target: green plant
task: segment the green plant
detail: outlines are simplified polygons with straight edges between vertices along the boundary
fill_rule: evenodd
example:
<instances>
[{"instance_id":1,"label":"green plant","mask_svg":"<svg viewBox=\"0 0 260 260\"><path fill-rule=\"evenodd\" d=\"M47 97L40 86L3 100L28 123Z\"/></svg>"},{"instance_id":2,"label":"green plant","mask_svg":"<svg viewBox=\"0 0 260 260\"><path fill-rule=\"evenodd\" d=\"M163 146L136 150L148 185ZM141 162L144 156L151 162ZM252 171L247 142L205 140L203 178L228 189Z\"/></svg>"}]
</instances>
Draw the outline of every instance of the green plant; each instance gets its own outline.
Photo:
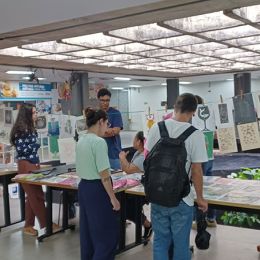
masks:
<instances>
[{"instance_id":1,"label":"green plant","mask_svg":"<svg viewBox=\"0 0 260 260\"><path fill-rule=\"evenodd\" d=\"M259 219L257 214L254 214L250 215L246 213L236 212L224 212L224 213L221 217L221 219L225 225L243 226L246 227L246 226L251 227L256 224L260 224L260 219Z\"/></svg>"},{"instance_id":2,"label":"green plant","mask_svg":"<svg viewBox=\"0 0 260 260\"><path fill-rule=\"evenodd\" d=\"M247 227L251 227L260 224L260 219L258 215L256 214L250 214L238 212L232 212L234 211L229 212L225 211L223 215L219 218L223 221L223 224L228 225L240 226ZM242 168L238 173L232 173L227 177L230 178L237 178L247 180L260 180L260 169L259 169Z\"/></svg>"}]
</instances>

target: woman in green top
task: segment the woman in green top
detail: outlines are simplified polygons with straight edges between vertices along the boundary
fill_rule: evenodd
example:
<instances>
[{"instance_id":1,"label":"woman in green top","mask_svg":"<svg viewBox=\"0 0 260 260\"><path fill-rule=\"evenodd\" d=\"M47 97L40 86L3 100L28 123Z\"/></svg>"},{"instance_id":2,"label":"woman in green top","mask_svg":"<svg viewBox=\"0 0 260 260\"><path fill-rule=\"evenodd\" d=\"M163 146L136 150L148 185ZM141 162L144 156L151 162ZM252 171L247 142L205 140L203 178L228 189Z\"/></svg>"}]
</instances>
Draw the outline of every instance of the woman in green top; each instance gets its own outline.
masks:
<instances>
[{"instance_id":1,"label":"woman in green top","mask_svg":"<svg viewBox=\"0 0 260 260\"><path fill-rule=\"evenodd\" d=\"M79 185L80 223L80 236L81 260L113 260L118 242L119 226L117 215L120 209L120 205L113 191L110 175L110 168L107 145L102 136L104 136L108 126L108 118L106 112L100 110L96 111L88 108L85 112L86 116L86 121L88 128L88 132L79 138L76 149L76 166L77 172L81 178Z\"/></svg>"}]
</instances>

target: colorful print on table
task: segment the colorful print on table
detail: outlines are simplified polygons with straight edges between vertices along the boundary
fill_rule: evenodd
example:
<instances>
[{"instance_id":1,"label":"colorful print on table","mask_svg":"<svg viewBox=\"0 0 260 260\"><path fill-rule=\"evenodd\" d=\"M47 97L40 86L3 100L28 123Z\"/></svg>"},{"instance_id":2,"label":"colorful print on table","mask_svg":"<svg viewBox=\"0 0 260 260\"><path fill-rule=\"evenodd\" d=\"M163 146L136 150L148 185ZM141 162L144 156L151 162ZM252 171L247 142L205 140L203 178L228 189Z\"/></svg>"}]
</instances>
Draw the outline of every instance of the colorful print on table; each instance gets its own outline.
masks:
<instances>
[{"instance_id":1,"label":"colorful print on table","mask_svg":"<svg viewBox=\"0 0 260 260\"><path fill-rule=\"evenodd\" d=\"M260 138L259 133L258 126L257 122L252 122L254 123L242 124L237 126L238 130L239 137L240 139L241 147L243 151L248 150L259 148L260 148Z\"/></svg>"},{"instance_id":2,"label":"colorful print on table","mask_svg":"<svg viewBox=\"0 0 260 260\"><path fill-rule=\"evenodd\" d=\"M242 95L233 97L234 111L234 120L236 125L249 123L256 122L256 114L254 106L252 94L250 93Z\"/></svg>"},{"instance_id":3,"label":"colorful print on table","mask_svg":"<svg viewBox=\"0 0 260 260\"><path fill-rule=\"evenodd\" d=\"M217 129L217 136L219 147L221 153L229 153L236 152L238 151L237 146L236 139L235 128L233 127L229 127L231 128L221 128Z\"/></svg>"}]
</instances>

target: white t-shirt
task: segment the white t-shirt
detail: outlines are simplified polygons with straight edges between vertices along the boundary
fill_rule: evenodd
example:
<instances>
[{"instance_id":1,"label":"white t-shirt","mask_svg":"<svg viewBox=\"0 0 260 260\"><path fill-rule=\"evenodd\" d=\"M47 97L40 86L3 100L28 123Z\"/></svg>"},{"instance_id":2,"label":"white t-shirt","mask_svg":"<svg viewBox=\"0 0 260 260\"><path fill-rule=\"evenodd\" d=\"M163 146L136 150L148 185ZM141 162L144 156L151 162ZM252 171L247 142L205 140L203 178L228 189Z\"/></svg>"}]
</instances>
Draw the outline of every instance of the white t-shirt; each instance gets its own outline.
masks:
<instances>
[{"instance_id":1,"label":"white t-shirt","mask_svg":"<svg viewBox=\"0 0 260 260\"><path fill-rule=\"evenodd\" d=\"M192 173L188 172L190 169L191 163L200 163L208 161L207 153L206 148L205 142L205 138L203 134L199 129L190 135L185 141L185 145L187 152L187 157L186 170L190 178ZM181 122L171 119L165 120L166 127L171 138L176 138L180 136L191 124L189 123ZM150 129L149 133L145 147L149 152L160 138L160 133L159 129L158 124L154 124L154 126ZM192 189L188 196L182 199L187 205L192 206L194 205L194 195Z\"/></svg>"}]
</instances>

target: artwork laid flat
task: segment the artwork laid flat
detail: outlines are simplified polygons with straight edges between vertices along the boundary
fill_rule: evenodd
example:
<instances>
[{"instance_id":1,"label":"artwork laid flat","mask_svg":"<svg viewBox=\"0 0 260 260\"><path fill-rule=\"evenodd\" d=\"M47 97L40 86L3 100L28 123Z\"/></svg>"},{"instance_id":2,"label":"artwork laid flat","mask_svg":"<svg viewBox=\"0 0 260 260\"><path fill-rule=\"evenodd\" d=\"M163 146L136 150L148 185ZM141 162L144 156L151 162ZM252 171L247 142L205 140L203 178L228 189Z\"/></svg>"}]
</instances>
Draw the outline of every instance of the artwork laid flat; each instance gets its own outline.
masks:
<instances>
[{"instance_id":1,"label":"artwork laid flat","mask_svg":"<svg viewBox=\"0 0 260 260\"><path fill-rule=\"evenodd\" d=\"M219 128L217 131L217 135L219 147L221 153L229 153L236 152L238 151L237 146L236 139L235 128L234 127L230 127L228 128Z\"/></svg>"},{"instance_id":2,"label":"artwork laid flat","mask_svg":"<svg viewBox=\"0 0 260 260\"><path fill-rule=\"evenodd\" d=\"M260 148L260 138L259 133L258 126L257 122L252 122L254 123L242 124L237 126L238 128L238 132L240 140L242 150L248 150L253 149Z\"/></svg>"}]
</instances>

